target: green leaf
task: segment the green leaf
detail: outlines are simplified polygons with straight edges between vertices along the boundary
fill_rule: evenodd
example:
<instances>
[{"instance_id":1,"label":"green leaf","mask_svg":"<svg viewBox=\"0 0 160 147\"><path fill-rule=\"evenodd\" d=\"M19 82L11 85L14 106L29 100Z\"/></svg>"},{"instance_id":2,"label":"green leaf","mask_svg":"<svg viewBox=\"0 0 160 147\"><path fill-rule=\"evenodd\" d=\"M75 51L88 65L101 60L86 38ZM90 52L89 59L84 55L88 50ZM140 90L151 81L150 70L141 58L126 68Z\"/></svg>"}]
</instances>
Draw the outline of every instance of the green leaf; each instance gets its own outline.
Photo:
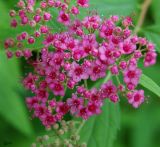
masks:
<instances>
[{"instance_id":1,"label":"green leaf","mask_svg":"<svg viewBox=\"0 0 160 147\"><path fill-rule=\"evenodd\" d=\"M160 25L152 25L154 26L150 26L143 29L142 31L147 39L150 41L151 41L156 45L156 49L159 53L160 51Z\"/></svg>"},{"instance_id":2,"label":"green leaf","mask_svg":"<svg viewBox=\"0 0 160 147\"><path fill-rule=\"evenodd\" d=\"M151 7L152 13L152 15L156 23L159 24L160 22L160 15L159 11L160 7L160 0L153 0L152 3Z\"/></svg>"},{"instance_id":3,"label":"green leaf","mask_svg":"<svg viewBox=\"0 0 160 147\"><path fill-rule=\"evenodd\" d=\"M86 121L80 131L81 139L82 142L86 142L88 147L111 147L116 136L117 130L119 129L120 121L120 115L119 104L114 104L112 103L108 100L106 100L104 105L102 108L102 112L100 115L91 117L90 119ZM98 82L92 87L96 87L99 88L101 84L107 81L108 81L111 76L111 75L109 72L108 75L103 81Z\"/></svg>"},{"instance_id":4,"label":"green leaf","mask_svg":"<svg viewBox=\"0 0 160 147\"><path fill-rule=\"evenodd\" d=\"M130 0L103 0L99 1L95 0L92 0L90 1L91 9L94 9L98 11L98 13L99 13L105 16L114 15L129 15L135 11L136 7L136 1Z\"/></svg>"},{"instance_id":5,"label":"green leaf","mask_svg":"<svg viewBox=\"0 0 160 147\"><path fill-rule=\"evenodd\" d=\"M6 23L10 22L9 21L8 9L2 0L1 2L0 0L0 11L1 9L0 17L2 21L0 21L0 28L3 27L5 27Z\"/></svg>"},{"instance_id":6,"label":"green leaf","mask_svg":"<svg viewBox=\"0 0 160 147\"><path fill-rule=\"evenodd\" d=\"M1 115L13 126L24 134L29 136L33 134L32 129L26 109L22 99L18 93L18 92L22 90L22 88L20 82L21 77L20 76L20 72L19 65L16 59L15 58L13 59L8 60L6 57L5 53L0 52L0 72L1 70L0 77L0 81L1 85L0 92L0 115Z\"/></svg>"},{"instance_id":7,"label":"green leaf","mask_svg":"<svg viewBox=\"0 0 160 147\"><path fill-rule=\"evenodd\" d=\"M81 137L81 141L87 143L88 147L109 147L113 146L113 143L116 136L117 130L119 129L120 121L120 113L119 106L118 104L114 104L107 100L105 103L105 104L102 109L102 113L98 116L94 116L90 118L90 119L86 121L84 126L83 127L80 132Z\"/></svg>"},{"instance_id":8,"label":"green leaf","mask_svg":"<svg viewBox=\"0 0 160 147\"><path fill-rule=\"evenodd\" d=\"M160 88L152 79L147 76L143 74L141 77L140 82L141 85L149 90L155 94L159 97L160 97Z\"/></svg>"},{"instance_id":9,"label":"green leaf","mask_svg":"<svg viewBox=\"0 0 160 147\"><path fill-rule=\"evenodd\" d=\"M154 118L153 111L151 108L152 107L147 106L149 107L143 107L143 109L138 110L138 113L137 111L135 118L137 119L134 119L134 128L132 132L132 136L133 135L131 140L133 145L131 146L136 147L149 147L153 146L152 141L152 136L154 133L154 131L156 128L157 127L155 122L156 118ZM149 116L149 120L148 118Z\"/></svg>"}]
</instances>

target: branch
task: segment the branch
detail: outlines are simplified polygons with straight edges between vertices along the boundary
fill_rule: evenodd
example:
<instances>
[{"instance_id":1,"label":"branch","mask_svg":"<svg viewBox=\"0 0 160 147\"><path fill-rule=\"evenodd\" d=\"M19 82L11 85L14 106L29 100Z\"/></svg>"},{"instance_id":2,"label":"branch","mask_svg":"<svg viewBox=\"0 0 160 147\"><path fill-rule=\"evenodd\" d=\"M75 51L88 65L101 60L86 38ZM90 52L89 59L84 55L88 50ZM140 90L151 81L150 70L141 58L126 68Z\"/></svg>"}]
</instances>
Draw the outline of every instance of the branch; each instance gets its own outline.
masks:
<instances>
[{"instance_id":1,"label":"branch","mask_svg":"<svg viewBox=\"0 0 160 147\"><path fill-rule=\"evenodd\" d=\"M135 28L134 33L137 34L142 26L144 21L149 7L152 1L153 0L144 0L144 2L141 7L141 12L139 17L138 22Z\"/></svg>"},{"instance_id":2,"label":"branch","mask_svg":"<svg viewBox=\"0 0 160 147\"><path fill-rule=\"evenodd\" d=\"M76 132L76 134L79 134L84 125L86 121L84 120L83 120L78 128Z\"/></svg>"}]
</instances>

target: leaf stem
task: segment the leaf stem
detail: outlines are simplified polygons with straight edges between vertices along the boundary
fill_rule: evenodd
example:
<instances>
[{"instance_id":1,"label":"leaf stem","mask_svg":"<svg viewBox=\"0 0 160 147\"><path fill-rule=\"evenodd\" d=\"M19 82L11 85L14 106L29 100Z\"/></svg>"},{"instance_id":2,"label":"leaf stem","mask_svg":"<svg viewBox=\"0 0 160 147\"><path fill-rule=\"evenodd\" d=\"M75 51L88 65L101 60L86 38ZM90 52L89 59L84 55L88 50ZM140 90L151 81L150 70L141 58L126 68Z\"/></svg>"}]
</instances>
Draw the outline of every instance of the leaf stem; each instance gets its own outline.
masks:
<instances>
[{"instance_id":1,"label":"leaf stem","mask_svg":"<svg viewBox=\"0 0 160 147\"><path fill-rule=\"evenodd\" d=\"M87 90L88 88L87 80L84 80L84 85Z\"/></svg>"},{"instance_id":2,"label":"leaf stem","mask_svg":"<svg viewBox=\"0 0 160 147\"><path fill-rule=\"evenodd\" d=\"M144 1L141 7L141 12L139 17L138 22L135 28L134 33L135 34L137 34L140 30L140 29L142 26L144 21L149 7L152 1L153 0L144 0Z\"/></svg>"},{"instance_id":3,"label":"leaf stem","mask_svg":"<svg viewBox=\"0 0 160 147\"><path fill-rule=\"evenodd\" d=\"M84 119L78 128L76 132L76 134L79 134L84 125L86 121Z\"/></svg>"}]
</instances>

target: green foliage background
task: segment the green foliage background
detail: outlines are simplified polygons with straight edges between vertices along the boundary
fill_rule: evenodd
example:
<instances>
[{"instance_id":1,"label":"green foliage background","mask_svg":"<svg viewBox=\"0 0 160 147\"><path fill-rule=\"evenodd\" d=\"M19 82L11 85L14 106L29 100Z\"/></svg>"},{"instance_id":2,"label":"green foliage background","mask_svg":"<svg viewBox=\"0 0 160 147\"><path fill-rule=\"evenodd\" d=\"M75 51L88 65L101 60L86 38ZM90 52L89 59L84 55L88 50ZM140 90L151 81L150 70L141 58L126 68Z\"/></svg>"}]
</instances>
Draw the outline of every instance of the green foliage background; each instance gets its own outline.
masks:
<instances>
[{"instance_id":1,"label":"green foliage background","mask_svg":"<svg viewBox=\"0 0 160 147\"><path fill-rule=\"evenodd\" d=\"M119 105L115 105L107 102L103 108L103 115L93 117L85 124L80 133L82 137L82 141L87 141L89 147L159 147L160 145L160 90L160 56L158 56L158 60L155 66L145 69L142 64L138 65L143 68L145 76L141 80L141 85L145 86L145 90L147 97L145 103L138 109L134 109L127 103L126 99L122 97ZM29 147L31 143L35 140L36 136L41 135L46 133L43 127L38 120L31 120L30 116L25 105L25 98L28 94L22 87L20 82L24 73L28 67L23 64L23 61L17 61L17 59L7 60L3 50L3 42L6 37L13 36L17 33L9 27L9 20L8 11L15 6L17 0L0 0L0 147L6 146L9 147ZM141 13L140 7L144 0L91 0L91 6L90 10L96 10L103 16L107 16L115 14L121 15L133 15L136 26L140 11ZM142 36L145 35L149 40L153 41L156 45L157 52L160 52L160 0L152 0L151 6L150 6L144 23L139 32ZM96 83L97 88L100 83ZM81 14L84 15L85 11Z\"/></svg>"}]
</instances>

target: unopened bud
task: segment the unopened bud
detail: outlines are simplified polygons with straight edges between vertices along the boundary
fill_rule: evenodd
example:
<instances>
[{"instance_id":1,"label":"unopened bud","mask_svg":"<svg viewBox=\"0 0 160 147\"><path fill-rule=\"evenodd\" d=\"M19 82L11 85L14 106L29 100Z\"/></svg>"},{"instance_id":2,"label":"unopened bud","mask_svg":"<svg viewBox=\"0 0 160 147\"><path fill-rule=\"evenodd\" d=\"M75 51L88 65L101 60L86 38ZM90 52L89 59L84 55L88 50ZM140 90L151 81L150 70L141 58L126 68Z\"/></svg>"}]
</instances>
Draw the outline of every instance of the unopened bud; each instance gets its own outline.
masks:
<instances>
[{"instance_id":1,"label":"unopened bud","mask_svg":"<svg viewBox=\"0 0 160 147\"><path fill-rule=\"evenodd\" d=\"M54 123L53 128L57 130L59 128L59 124L55 124Z\"/></svg>"},{"instance_id":2,"label":"unopened bud","mask_svg":"<svg viewBox=\"0 0 160 147\"><path fill-rule=\"evenodd\" d=\"M45 141L49 140L49 136L48 135L44 135L43 138L44 142Z\"/></svg>"},{"instance_id":3,"label":"unopened bud","mask_svg":"<svg viewBox=\"0 0 160 147\"><path fill-rule=\"evenodd\" d=\"M66 126L66 121L62 120L61 123L62 126Z\"/></svg>"},{"instance_id":4,"label":"unopened bud","mask_svg":"<svg viewBox=\"0 0 160 147\"><path fill-rule=\"evenodd\" d=\"M66 147L69 143L69 140L65 139L64 141L64 145L66 145Z\"/></svg>"},{"instance_id":5,"label":"unopened bud","mask_svg":"<svg viewBox=\"0 0 160 147\"><path fill-rule=\"evenodd\" d=\"M31 147L36 147L36 143L32 143Z\"/></svg>"},{"instance_id":6,"label":"unopened bud","mask_svg":"<svg viewBox=\"0 0 160 147\"><path fill-rule=\"evenodd\" d=\"M72 121L69 122L69 127L72 128L74 127L74 122Z\"/></svg>"},{"instance_id":7,"label":"unopened bud","mask_svg":"<svg viewBox=\"0 0 160 147\"><path fill-rule=\"evenodd\" d=\"M63 135L64 134L64 130L60 129L58 132L59 135Z\"/></svg>"},{"instance_id":8,"label":"unopened bud","mask_svg":"<svg viewBox=\"0 0 160 147\"><path fill-rule=\"evenodd\" d=\"M54 143L55 146L59 146L60 144L60 140L58 139L56 139Z\"/></svg>"},{"instance_id":9,"label":"unopened bud","mask_svg":"<svg viewBox=\"0 0 160 147\"><path fill-rule=\"evenodd\" d=\"M68 144L67 147L73 147L73 145L72 144Z\"/></svg>"},{"instance_id":10,"label":"unopened bud","mask_svg":"<svg viewBox=\"0 0 160 147\"><path fill-rule=\"evenodd\" d=\"M43 138L41 137L37 137L36 141L38 142L42 142Z\"/></svg>"},{"instance_id":11,"label":"unopened bud","mask_svg":"<svg viewBox=\"0 0 160 147\"><path fill-rule=\"evenodd\" d=\"M87 144L86 143L82 143L81 146L82 147L87 147Z\"/></svg>"}]
</instances>

